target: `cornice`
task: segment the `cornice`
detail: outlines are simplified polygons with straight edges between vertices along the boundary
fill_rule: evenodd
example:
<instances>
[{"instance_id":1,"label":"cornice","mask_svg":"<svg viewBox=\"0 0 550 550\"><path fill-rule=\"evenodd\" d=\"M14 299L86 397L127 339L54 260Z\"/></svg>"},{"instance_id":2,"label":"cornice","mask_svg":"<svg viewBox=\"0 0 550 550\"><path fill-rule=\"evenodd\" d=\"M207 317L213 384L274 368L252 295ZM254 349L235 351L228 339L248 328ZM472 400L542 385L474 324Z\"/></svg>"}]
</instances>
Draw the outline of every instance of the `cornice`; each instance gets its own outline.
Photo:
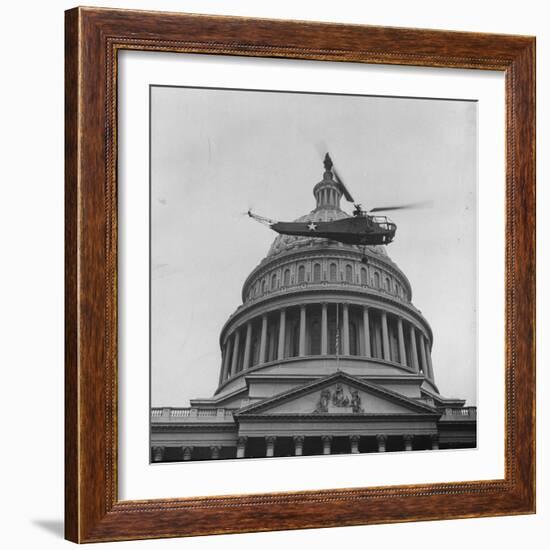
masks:
<instances>
[{"instance_id":1,"label":"cornice","mask_svg":"<svg viewBox=\"0 0 550 550\"><path fill-rule=\"evenodd\" d=\"M188 418L190 417L182 417L182 420L168 424L169 423L151 423L151 431L155 433L160 433L188 431L203 431L207 432L230 431L234 431L236 428L236 422L233 420L230 424L229 422L222 424L192 423Z\"/></svg>"},{"instance_id":2,"label":"cornice","mask_svg":"<svg viewBox=\"0 0 550 550\"><path fill-rule=\"evenodd\" d=\"M431 413L414 413L331 413L327 414L311 413L274 413L272 414L268 413L260 414L244 413L239 415L239 421L260 421L268 419L271 420L294 420L335 421L341 422L343 420L359 422L364 423L366 419L385 420L429 420L437 422L441 414L437 412Z\"/></svg>"}]
</instances>

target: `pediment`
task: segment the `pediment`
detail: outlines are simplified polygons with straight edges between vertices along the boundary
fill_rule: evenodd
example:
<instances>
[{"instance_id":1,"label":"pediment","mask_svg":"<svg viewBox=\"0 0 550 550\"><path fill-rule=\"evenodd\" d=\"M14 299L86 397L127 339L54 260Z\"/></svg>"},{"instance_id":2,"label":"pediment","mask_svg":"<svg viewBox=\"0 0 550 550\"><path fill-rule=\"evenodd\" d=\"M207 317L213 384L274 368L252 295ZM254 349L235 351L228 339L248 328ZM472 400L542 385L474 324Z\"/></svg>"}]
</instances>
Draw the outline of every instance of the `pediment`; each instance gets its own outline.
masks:
<instances>
[{"instance_id":1,"label":"pediment","mask_svg":"<svg viewBox=\"0 0 550 550\"><path fill-rule=\"evenodd\" d=\"M436 410L429 406L372 383L360 380L344 373L337 373L327 377L291 390L245 408L238 412L238 416L253 415L361 415L438 414Z\"/></svg>"}]
</instances>

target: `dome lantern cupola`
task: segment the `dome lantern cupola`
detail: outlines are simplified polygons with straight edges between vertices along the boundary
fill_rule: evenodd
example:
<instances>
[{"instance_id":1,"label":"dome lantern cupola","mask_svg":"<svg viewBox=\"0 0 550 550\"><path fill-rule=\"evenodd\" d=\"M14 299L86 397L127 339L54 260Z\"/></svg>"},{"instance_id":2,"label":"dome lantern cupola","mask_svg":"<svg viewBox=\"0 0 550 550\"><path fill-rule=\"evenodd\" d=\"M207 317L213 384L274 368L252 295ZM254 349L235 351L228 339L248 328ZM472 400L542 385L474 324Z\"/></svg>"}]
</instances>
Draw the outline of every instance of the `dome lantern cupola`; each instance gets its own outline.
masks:
<instances>
[{"instance_id":1,"label":"dome lantern cupola","mask_svg":"<svg viewBox=\"0 0 550 550\"><path fill-rule=\"evenodd\" d=\"M324 169L323 179L314 186L313 193L316 200L316 207L307 214L295 219L294 223L324 222L343 219L351 216L340 207L340 202L343 196L348 202L354 202L354 199L339 177L328 152L323 159ZM287 234L279 234L273 242L266 257L263 262L267 261L281 254L295 251L306 246L322 246L326 248L335 248L351 250L364 253L365 248L354 245L345 245L341 243L332 242L327 239L316 237L312 232L311 236L298 236ZM366 249L379 257L388 257L384 245L367 245ZM246 288L251 278L250 276L245 283Z\"/></svg>"},{"instance_id":2,"label":"dome lantern cupola","mask_svg":"<svg viewBox=\"0 0 550 550\"><path fill-rule=\"evenodd\" d=\"M316 210L326 209L333 210L340 210L340 201L342 194L341 186L335 179L333 171L333 163L328 152L324 159L324 166L325 170L322 181L321 181L314 187L313 192L316 199Z\"/></svg>"}]
</instances>

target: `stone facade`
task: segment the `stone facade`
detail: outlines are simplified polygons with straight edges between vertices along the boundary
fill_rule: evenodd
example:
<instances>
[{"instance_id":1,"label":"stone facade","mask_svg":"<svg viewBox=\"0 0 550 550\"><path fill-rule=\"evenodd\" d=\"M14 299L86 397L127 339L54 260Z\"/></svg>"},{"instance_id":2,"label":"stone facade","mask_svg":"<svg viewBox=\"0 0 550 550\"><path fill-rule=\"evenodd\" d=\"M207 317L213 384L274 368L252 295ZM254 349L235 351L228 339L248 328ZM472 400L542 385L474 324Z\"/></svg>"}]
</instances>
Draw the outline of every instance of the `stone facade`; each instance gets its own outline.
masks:
<instances>
[{"instance_id":1,"label":"stone facade","mask_svg":"<svg viewBox=\"0 0 550 550\"><path fill-rule=\"evenodd\" d=\"M242 305L232 314L220 332L221 359L219 384L212 398L191 400L190 407L152 409L151 460L160 461L282 456L476 447L476 407L464 407L464 400L440 396L431 359L433 333L427 321L412 303L412 288L406 276L388 256L384 246L356 247L313 237L277 236L267 255L243 283ZM344 218L348 215L340 209L341 191L331 171L325 171L322 181L315 186L316 209L295 221L306 223Z\"/></svg>"}]
</instances>

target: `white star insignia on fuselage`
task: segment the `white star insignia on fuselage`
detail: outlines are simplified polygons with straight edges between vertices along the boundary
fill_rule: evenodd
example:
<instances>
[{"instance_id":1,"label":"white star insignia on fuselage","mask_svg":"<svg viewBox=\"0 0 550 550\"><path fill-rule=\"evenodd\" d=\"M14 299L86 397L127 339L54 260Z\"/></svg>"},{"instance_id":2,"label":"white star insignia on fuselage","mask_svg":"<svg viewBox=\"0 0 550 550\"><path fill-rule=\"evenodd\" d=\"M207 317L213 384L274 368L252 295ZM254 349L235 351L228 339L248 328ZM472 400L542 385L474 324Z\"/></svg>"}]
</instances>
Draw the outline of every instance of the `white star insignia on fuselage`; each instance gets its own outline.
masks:
<instances>
[{"instance_id":1,"label":"white star insignia on fuselage","mask_svg":"<svg viewBox=\"0 0 550 550\"><path fill-rule=\"evenodd\" d=\"M310 231L315 231L317 227L318 226L314 223L312 222L307 226Z\"/></svg>"}]
</instances>

